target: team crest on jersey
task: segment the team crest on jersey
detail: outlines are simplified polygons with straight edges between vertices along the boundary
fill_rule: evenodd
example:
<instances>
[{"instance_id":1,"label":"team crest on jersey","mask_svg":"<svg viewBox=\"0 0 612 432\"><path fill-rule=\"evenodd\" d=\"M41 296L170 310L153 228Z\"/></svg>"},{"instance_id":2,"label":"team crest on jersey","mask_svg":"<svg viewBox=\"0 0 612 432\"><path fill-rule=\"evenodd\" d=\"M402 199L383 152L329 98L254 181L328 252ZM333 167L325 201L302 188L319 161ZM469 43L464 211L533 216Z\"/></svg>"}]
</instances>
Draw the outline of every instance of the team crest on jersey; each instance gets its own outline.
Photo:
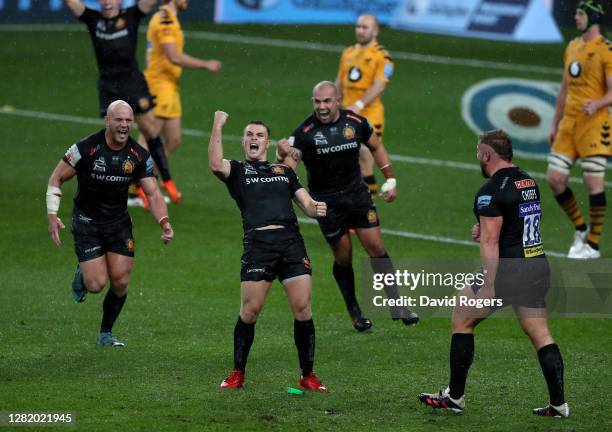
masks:
<instances>
[{"instance_id":1,"label":"team crest on jersey","mask_svg":"<svg viewBox=\"0 0 612 432\"><path fill-rule=\"evenodd\" d=\"M126 26L126 22L124 18L119 18L116 22L116 24L115 25L118 30L122 29Z\"/></svg>"},{"instance_id":2,"label":"team crest on jersey","mask_svg":"<svg viewBox=\"0 0 612 432\"><path fill-rule=\"evenodd\" d=\"M123 164L122 167L123 170L125 174L131 174L134 170L134 166L133 162L129 159L126 159Z\"/></svg>"},{"instance_id":3,"label":"team crest on jersey","mask_svg":"<svg viewBox=\"0 0 612 432\"><path fill-rule=\"evenodd\" d=\"M497 78L480 81L467 89L462 98L461 106L463 119L470 129L477 134L490 130L499 129L505 130L511 137L515 154L528 158L537 159L544 159L550 150L548 137L555 110L556 100L559 84L555 82L509 78Z\"/></svg>"},{"instance_id":4,"label":"team crest on jersey","mask_svg":"<svg viewBox=\"0 0 612 432\"><path fill-rule=\"evenodd\" d=\"M304 257L303 260L303 264L306 269L311 270L311 262L308 257Z\"/></svg>"},{"instance_id":5,"label":"team crest on jersey","mask_svg":"<svg viewBox=\"0 0 612 432\"><path fill-rule=\"evenodd\" d=\"M352 66L348 73L348 78L351 82L355 82L360 80L362 76L362 74L359 68L355 66Z\"/></svg>"},{"instance_id":6,"label":"team crest on jersey","mask_svg":"<svg viewBox=\"0 0 612 432\"><path fill-rule=\"evenodd\" d=\"M150 103L148 98L140 98L138 102L139 106L141 110L145 110L149 108L150 107Z\"/></svg>"},{"instance_id":7,"label":"team crest on jersey","mask_svg":"<svg viewBox=\"0 0 612 432\"><path fill-rule=\"evenodd\" d=\"M351 140L355 138L355 130L352 126L348 125L346 125L343 130L343 135L346 139Z\"/></svg>"},{"instance_id":8,"label":"team crest on jersey","mask_svg":"<svg viewBox=\"0 0 612 432\"><path fill-rule=\"evenodd\" d=\"M272 166L271 171L273 174L277 175L281 175L285 174L283 167L279 166Z\"/></svg>"},{"instance_id":9,"label":"team crest on jersey","mask_svg":"<svg viewBox=\"0 0 612 432\"><path fill-rule=\"evenodd\" d=\"M134 240L130 238L126 242L126 246L129 252L134 252Z\"/></svg>"},{"instance_id":10,"label":"team crest on jersey","mask_svg":"<svg viewBox=\"0 0 612 432\"><path fill-rule=\"evenodd\" d=\"M372 209L368 211L367 216L368 222L371 224L375 224L377 221L377 215L376 211Z\"/></svg>"}]
</instances>

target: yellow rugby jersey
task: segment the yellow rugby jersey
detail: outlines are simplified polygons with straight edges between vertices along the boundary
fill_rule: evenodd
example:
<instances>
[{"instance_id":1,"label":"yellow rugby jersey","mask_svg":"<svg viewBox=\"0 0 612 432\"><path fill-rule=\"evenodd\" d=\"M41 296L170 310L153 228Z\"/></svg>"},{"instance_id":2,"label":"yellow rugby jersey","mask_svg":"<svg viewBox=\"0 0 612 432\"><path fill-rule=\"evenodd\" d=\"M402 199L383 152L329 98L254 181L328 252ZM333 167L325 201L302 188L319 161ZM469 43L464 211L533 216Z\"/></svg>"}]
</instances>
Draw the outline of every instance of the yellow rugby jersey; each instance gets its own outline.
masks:
<instances>
[{"instance_id":1,"label":"yellow rugby jersey","mask_svg":"<svg viewBox=\"0 0 612 432\"><path fill-rule=\"evenodd\" d=\"M612 76L612 43L600 36L592 41L586 42L580 37L573 39L567 46L564 57L565 75L567 83L567 95L565 103L564 115L575 117L583 117L582 108L586 101L601 99L606 92L606 76Z\"/></svg>"},{"instance_id":2,"label":"yellow rugby jersey","mask_svg":"<svg viewBox=\"0 0 612 432\"><path fill-rule=\"evenodd\" d=\"M343 96L343 106L349 106L359 100L376 79L378 79L388 82L391 78L394 68L394 63L389 53L378 42L364 47L358 44L347 48L342 52L338 74L338 78L342 84ZM372 106L382 104L379 97L367 106Z\"/></svg>"},{"instance_id":3,"label":"yellow rugby jersey","mask_svg":"<svg viewBox=\"0 0 612 432\"><path fill-rule=\"evenodd\" d=\"M181 67L173 64L167 59L162 48L162 44L174 43L181 54L184 48L184 36L179 22L172 10L167 7L162 6L153 16L149 24L147 32L147 66L145 73L148 82L153 82L163 80L177 83L182 71Z\"/></svg>"}]
</instances>

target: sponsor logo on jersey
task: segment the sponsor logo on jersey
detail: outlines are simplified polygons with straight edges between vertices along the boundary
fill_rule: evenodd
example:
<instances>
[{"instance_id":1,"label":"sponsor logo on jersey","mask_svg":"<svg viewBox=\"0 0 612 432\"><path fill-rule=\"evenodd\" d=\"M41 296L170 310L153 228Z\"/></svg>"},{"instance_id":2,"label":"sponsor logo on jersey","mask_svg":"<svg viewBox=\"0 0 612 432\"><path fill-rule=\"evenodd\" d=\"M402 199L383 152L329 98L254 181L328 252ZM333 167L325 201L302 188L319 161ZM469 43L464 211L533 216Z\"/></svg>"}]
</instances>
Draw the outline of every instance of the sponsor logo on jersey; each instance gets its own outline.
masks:
<instances>
[{"instance_id":1,"label":"sponsor logo on jersey","mask_svg":"<svg viewBox=\"0 0 612 432\"><path fill-rule=\"evenodd\" d=\"M321 146L328 145L328 142L324 134L320 131L317 131L313 138L316 146Z\"/></svg>"},{"instance_id":2,"label":"sponsor logo on jersey","mask_svg":"<svg viewBox=\"0 0 612 432\"><path fill-rule=\"evenodd\" d=\"M530 187L535 187L536 185L534 180L532 179L523 179L514 182L516 189L524 189Z\"/></svg>"},{"instance_id":3,"label":"sponsor logo on jersey","mask_svg":"<svg viewBox=\"0 0 612 432\"><path fill-rule=\"evenodd\" d=\"M85 216L86 215L80 214L79 215L79 220L84 223L89 224L92 220L93 219Z\"/></svg>"},{"instance_id":4,"label":"sponsor logo on jersey","mask_svg":"<svg viewBox=\"0 0 612 432\"><path fill-rule=\"evenodd\" d=\"M82 157L76 144L73 144L67 151L65 155L66 159L71 166L75 167L77 163L81 160Z\"/></svg>"},{"instance_id":5,"label":"sponsor logo on jersey","mask_svg":"<svg viewBox=\"0 0 612 432\"><path fill-rule=\"evenodd\" d=\"M360 144L355 141L352 142L328 147L323 147L317 148L317 154L320 155L339 152L359 148Z\"/></svg>"},{"instance_id":6,"label":"sponsor logo on jersey","mask_svg":"<svg viewBox=\"0 0 612 432\"><path fill-rule=\"evenodd\" d=\"M489 206L492 199L492 196L490 195L482 195L477 198L477 205L478 209L481 209Z\"/></svg>"},{"instance_id":7,"label":"sponsor logo on jersey","mask_svg":"<svg viewBox=\"0 0 612 432\"><path fill-rule=\"evenodd\" d=\"M533 200L537 199L537 193L536 189L529 189L521 191L521 192L523 200L529 201L527 200Z\"/></svg>"},{"instance_id":8,"label":"sponsor logo on jersey","mask_svg":"<svg viewBox=\"0 0 612 432\"><path fill-rule=\"evenodd\" d=\"M368 222L371 224L375 224L377 221L377 214L375 210L372 209L368 211L367 216Z\"/></svg>"},{"instance_id":9,"label":"sponsor logo on jersey","mask_svg":"<svg viewBox=\"0 0 612 432\"><path fill-rule=\"evenodd\" d=\"M123 170L125 174L131 174L134 170L134 166L133 162L129 159L126 159L123 164L122 167Z\"/></svg>"},{"instance_id":10,"label":"sponsor logo on jersey","mask_svg":"<svg viewBox=\"0 0 612 432\"><path fill-rule=\"evenodd\" d=\"M99 172L105 172L106 170L106 164L105 160L103 156L102 156L97 159L94 162L93 170Z\"/></svg>"},{"instance_id":11,"label":"sponsor logo on jersey","mask_svg":"<svg viewBox=\"0 0 612 432\"><path fill-rule=\"evenodd\" d=\"M246 161L244 164L244 174L247 175L256 175L258 174L256 170L249 164Z\"/></svg>"},{"instance_id":12,"label":"sponsor logo on jersey","mask_svg":"<svg viewBox=\"0 0 612 432\"><path fill-rule=\"evenodd\" d=\"M519 204L519 217L524 217L535 214L541 214L541 205L539 201L533 201L531 202L523 203Z\"/></svg>"},{"instance_id":13,"label":"sponsor logo on jersey","mask_svg":"<svg viewBox=\"0 0 612 432\"><path fill-rule=\"evenodd\" d=\"M104 175L92 173L91 178L102 181L113 182L129 182L133 179L130 177L119 176L113 175Z\"/></svg>"},{"instance_id":14,"label":"sponsor logo on jersey","mask_svg":"<svg viewBox=\"0 0 612 432\"><path fill-rule=\"evenodd\" d=\"M568 67L568 71L571 77L573 78L577 78L580 76L581 72L581 67L580 62L576 60L576 61L571 62Z\"/></svg>"},{"instance_id":15,"label":"sponsor logo on jersey","mask_svg":"<svg viewBox=\"0 0 612 432\"><path fill-rule=\"evenodd\" d=\"M362 74L359 68L355 66L354 66L352 67L351 67L348 73L348 77L349 81L354 82L361 80Z\"/></svg>"},{"instance_id":16,"label":"sponsor logo on jersey","mask_svg":"<svg viewBox=\"0 0 612 432\"><path fill-rule=\"evenodd\" d=\"M250 269L248 269L247 268L246 273L264 273L265 271L265 269L261 268L254 268Z\"/></svg>"},{"instance_id":17,"label":"sponsor logo on jersey","mask_svg":"<svg viewBox=\"0 0 612 432\"><path fill-rule=\"evenodd\" d=\"M347 139L351 140L354 139L355 135L355 130L352 126L348 125L346 125L343 130L343 136Z\"/></svg>"},{"instance_id":18,"label":"sponsor logo on jersey","mask_svg":"<svg viewBox=\"0 0 612 432\"><path fill-rule=\"evenodd\" d=\"M524 257L529 258L537 256L544 254L544 249L543 245L540 244L540 245L532 247L526 248L524 250Z\"/></svg>"},{"instance_id":19,"label":"sponsor logo on jersey","mask_svg":"<svg viewBox=\"0 0 612 432\"><path fill-rule=\"evenodd\" d=\"M289 183L289 179L285 176L277 176L273 177L254 177L246 178L245 181L246 185L254 184L259 183L265 183L284 182Z\"/></svg>"}]
</instances>

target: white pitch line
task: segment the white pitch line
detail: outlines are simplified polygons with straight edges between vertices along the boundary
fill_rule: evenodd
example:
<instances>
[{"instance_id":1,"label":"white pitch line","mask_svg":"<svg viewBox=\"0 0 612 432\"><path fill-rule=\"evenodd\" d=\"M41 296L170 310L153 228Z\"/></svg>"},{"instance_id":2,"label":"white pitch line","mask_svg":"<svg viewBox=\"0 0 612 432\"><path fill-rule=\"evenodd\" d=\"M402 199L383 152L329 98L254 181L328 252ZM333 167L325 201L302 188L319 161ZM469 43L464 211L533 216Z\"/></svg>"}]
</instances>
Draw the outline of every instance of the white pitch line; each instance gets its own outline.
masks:
<instances>
[{"instance_id":1,"label":"white pitch line","mask_svg":"<svg viewBox=\"0 0 612 432\"><path fill-rule=\"evenodd\" d=\"M0 115L12 115L16 116L68 122L75 123L102 125L103 123L101 119L92 118L70 115L9 108L5 106L0 109ZM474 171L479 171L480 167L478 164L447 160L443 160L401 155L393 154L389 154L390 159L393 161L409 163L420 165L442 167L460 169ZM211 134L201 130L185 128L182 133L187 136L209 138ZM546 174L538 172L529 172L533 177L541 180L546 178ZM240 136L224 135L227 140L240 142L242 138ZM582 179L578 177L570 177L570 183L582 184ZM604 186L612 188L612 181L606 181Z\"/></svg>"},{"instance_id":2,"label":"white pitch line","mask_svg":"<svg viewBox=\"0 0 612 432\"><path fill-rule=\"evenodd\" d=\"M0 115L12 115L21 117L25 117L84 124L103 125L102 119L81 117L77 116L8 108L5 106L0 109ZM475 247L479 245L472 241L405 231L396 230L381 228L382 233L388 235L419 240ZM409 163L413 163L433 166L448 167L473 170L479 169L478 165L459 162L427 159L396 155L390 155L391 159ZM200 130L188 129L183 129L185 135L200 137L210 137L209 133ZM558 257L565 257L566 254L554 251L546 251L547 255ZM316 220L304 218L298 218L300 223L316 224ZM224 135L224 138L231 140L240 141L242 137L229 135Z\"/></svg>"},{"instance_id":3,"label":"white pitch line","mask_svg":"<svg viewBox=\"0 0 612 432\"><path fill-rule=\"evenodd\" d=\"M562 68L544 66L508 63L493 61L433 55L401 51L390 51L391 55L396 59L427 63L484 69L558 76L562 74ZM281 48L286 48L325 52L340 53L346 47L341 45L262 37L237 35L232 34L201 31L183 31L187 38L220 42ZM0 32L34 32L57 31L55 32L85 30L84 26L75 24L34 24L32 25L0 25ZM140 32L146 32L143 27Z\"/></svg>"}]
</instances>

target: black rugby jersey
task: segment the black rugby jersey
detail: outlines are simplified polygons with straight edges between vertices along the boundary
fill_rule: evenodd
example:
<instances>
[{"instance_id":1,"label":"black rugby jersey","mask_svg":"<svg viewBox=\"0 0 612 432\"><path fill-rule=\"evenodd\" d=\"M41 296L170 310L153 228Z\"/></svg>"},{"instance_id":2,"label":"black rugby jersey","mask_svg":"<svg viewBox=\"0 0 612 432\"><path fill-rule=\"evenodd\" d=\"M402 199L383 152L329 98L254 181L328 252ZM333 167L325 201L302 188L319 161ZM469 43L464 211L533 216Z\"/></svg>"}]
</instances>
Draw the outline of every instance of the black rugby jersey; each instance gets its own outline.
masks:
<instances>
[{"instance_id":1,"label":"black rugby jersey","mask_svg":"<svg viewBox=\"0 0 612 432\"><path fill-rule=\"evenodd\" d=\"M296 191L302 188L297 176L291 168L281 164L271 164L266 161L242 161L230 160L231 167L230 174L224 181L230 193L240 209L243 221L243 228L245 233L260 227L275 224L291 227L297 227L297 219L292 204L292 200Z\"/></svg>"},{"instance_id":2,"label":"black rugby jersey","mask_svg":"<svg viewBox=\"0 0 612 432\"><path fill-rule=\"evenodd\" d=\"M480 216L491 217L504 217L499 240L500 258L528 258L540 256L544 256L544 249L540 235L540 224L542 215L539 190L535 181L526 173L516 166L498 170L476 193L473 210L478 221Z\"/></svg>"},{"instance_id":3,"label":"black rugby jersey","mask_svg":"<svg viewBox=\"0 0 612 432\"><path fill-rule=\"evenodd\" d=\"M107 222L116 221L127 214L127 206L128 190L130 183L146 177L153 177L153 162L148 152L130 137L127 143L121 150L113 150L106 144L105 131L101 130L72 145L65 154L63 160L77 170L78 189L74 199L74 205L95 222Z\"/></svg>"},{"instance_id":4,"label":"black rugby jersey","mask_svg":"<svg viewBox=\"0 0 612 432\"><path fill-rule=\"evenodd\" d=\"M302 158L308 174L308 186L311 191L317 193L325 193L336 192L347 188L362 181L359 163L359 150L361 144L366 144L372 135L373 130L366 118L347 110L340 110L340 116L338 120L332 123L324 124L317 119L314 113L295 129L292 135L293 146L302 152Z\"/></svg>"},{"instance_id":5,"label":"black rugby jersey","mask_svg":"<svg viewBox=\"0 0 612 432\"><path fill-rule=\"evenodd\" d=\"M86 24L92 41L101 78L114 78L128 75L139 70L136 58L137 39L139 23L145 15L136 5L125 9L121 9L118 15L111 19L105 19L101 12L88 8L84 12L78 19Z\"/></svg>"}]
</instances>

